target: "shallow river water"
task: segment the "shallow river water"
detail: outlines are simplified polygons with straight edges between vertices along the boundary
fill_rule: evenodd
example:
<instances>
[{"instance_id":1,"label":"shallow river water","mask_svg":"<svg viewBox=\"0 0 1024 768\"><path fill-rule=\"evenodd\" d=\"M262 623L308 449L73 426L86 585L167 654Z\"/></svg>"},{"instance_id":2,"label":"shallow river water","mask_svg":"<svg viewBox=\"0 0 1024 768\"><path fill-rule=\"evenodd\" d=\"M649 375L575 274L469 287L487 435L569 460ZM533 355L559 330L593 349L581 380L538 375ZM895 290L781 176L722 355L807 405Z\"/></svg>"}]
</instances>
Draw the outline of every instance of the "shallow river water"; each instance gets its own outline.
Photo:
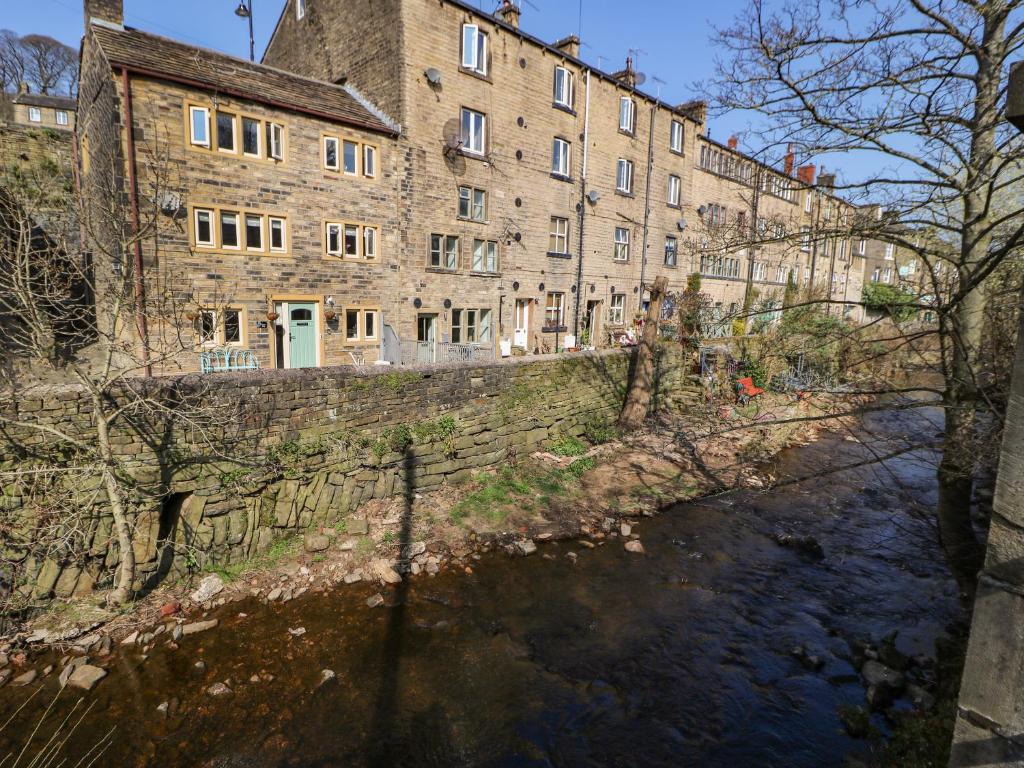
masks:
<instances>
[{"instance_id":1,"label":"shallow river water","mask_svg":"<svg viewBox=\"0 0 1024 768\"><path fill-rule=\"evenodd\" d=\"M222 608L220 630L185 639L179 651L156 650L144 665L127 653L90 696L96 705L71 743L85 746L116 723L112 745L96 765L225 766L660 766L827 768L864 746L846 735L837 713L842 704L863 704L864 688L850 661L846 638L877 638L897 628L902 652L932 655L934 641L963 610L929 524L915 511L934 502L933 466L924 452L831 475L828 467L865 461L868 449L839 435L784 452L771 470L777 476L811 476L802 482L771 491L744 490L672 508L638 526L646 555L627 554L618 539L590 551L574 541L540 546L555 560L486 555L470 575L451 573L410 579L389 595L387 608L366 608L369 585L309 596L282 605L236 604ZM924 410L873 416L866 427L889 442L876 452L898 446L904 433L930 436L935 430ZM819 561L773 541L779 530L815 537L826 555ZM821 670L810 670L791 654L801 644L826 662ZM230 678L234 694L212 699L203 689ZM157 713L159 703L177 698L181 708L170 718ZM8 689L0 697L5 711L25 694ZM336 671L336 682L317 688L323 668ZM274 680L249 683L251 675L262 672ZM299 638L287 631L300 626L307 632Z\"/></svg>"}]
</instances>

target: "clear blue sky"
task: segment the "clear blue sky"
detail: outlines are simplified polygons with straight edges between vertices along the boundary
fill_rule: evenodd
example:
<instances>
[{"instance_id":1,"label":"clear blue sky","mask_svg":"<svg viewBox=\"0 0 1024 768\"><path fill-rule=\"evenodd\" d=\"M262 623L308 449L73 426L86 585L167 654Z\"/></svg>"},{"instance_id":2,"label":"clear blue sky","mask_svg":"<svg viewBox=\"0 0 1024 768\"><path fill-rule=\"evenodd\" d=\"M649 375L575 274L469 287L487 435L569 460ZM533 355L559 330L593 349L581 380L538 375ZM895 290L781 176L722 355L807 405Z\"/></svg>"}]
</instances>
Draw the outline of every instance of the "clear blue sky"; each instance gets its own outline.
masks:
<instances>
[{"instance_id":1,"label":"clear blue sky","mask_svg":"<svg viewBox=\"0 0 1024 768\"><path fill-rule=\"evenodd\" d=\"M668 102L679 103L695 96L693 84L711 75L715 52L709 41L713 25L726 26L747 4L747 0L717 0L712 3L699 3L694 0L584 0L582 58L611 72L622 67L631 47L639 50L639 70L649 77L643 89L660 94ZM247 23L233 14L238 0L125 0L126 25L244 57L248 56ZM77 48L81 36L84 16L81 3L74 0L32 0L28 2L0 1L5 6L0 17L0 28L8 28L20 34L43 32ZM538 37L551 42L579 31L579 0L522 0L522 29ZM266 45L285 0L254 0L257 61ZM732 132L742 133L750 117L742 115L728 115L714 118L709 127L712 137L724 142ZM498 6L498 0L469 0L488 11Z\"/></svg>"}]
</instances>

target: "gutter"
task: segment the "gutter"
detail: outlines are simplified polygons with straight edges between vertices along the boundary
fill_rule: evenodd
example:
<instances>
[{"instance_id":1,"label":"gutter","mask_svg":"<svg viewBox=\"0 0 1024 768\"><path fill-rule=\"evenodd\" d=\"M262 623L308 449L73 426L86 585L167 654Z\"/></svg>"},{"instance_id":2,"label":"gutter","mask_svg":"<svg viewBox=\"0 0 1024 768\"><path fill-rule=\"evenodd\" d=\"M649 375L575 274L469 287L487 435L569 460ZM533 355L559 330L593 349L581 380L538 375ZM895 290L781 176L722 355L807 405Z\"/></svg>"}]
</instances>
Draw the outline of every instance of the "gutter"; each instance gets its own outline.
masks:
<instances>
[{"instance_id":1,"label":"gutter","mask_svg":"<svg viewBox=\"0 0 1024 768\"><path fill-rule=\"evenodd\" d=\"M647 164L644 202L645 206L643 225L643 229L640 279L639 283L638 312L642 306L644 289L645 271L647 261L649 230L651 179L653 170L654 154L653 146L657 105L654 105L651 110Z\"/></svg>"},{"instance_id":2,"label":"gutter","mask_svg":"<svg viewBox=\"0 0 1024 768\"><path fill-rule=\"evenodd\" d=\"M580 201L578 263L577 267L574 329L577 345L579 347L579 331L580 311L583 289L582 282L583 274L584 228L586 212L586 202L589 147L590 77L591 71L586 69L586 92L583 141L583 152Z\"/></svg>"},{"instance_id":3,"label":"gutter","mask_svg":"<svg viewBox=\"0 0 1024 768\"><path fill-rule=\"evenodd\" d=\"M124 108L124 117L126 133L126 150L132 233L134 244L134 272L133 277L135 298L136 326L142 346L142 357L144 372L147 377L152 377L152 366L149 354L149 341L145 305L142 246L138 235L141 231L137 183L136 154L134 139L134 125L130 79L128 67L121 67Z\"/></svg>"}]
</instances>

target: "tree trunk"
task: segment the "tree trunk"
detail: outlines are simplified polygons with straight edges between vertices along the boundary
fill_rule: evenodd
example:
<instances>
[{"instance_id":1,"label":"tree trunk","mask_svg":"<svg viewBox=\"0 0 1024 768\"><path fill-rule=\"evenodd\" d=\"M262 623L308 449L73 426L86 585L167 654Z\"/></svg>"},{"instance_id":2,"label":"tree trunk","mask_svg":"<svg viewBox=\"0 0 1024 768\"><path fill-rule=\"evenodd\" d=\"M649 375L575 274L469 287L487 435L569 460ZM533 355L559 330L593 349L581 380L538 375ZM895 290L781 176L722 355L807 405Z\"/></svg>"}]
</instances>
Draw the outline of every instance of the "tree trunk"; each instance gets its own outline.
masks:
<instances>
[{"instance_id":1,"label":"tree trunk","mask_svg":"<svg viewBox=\"0 0 1024 768\"><path fill-rule=\"evenodd\" d=\"M651 297L636 361L634 372L619 420L619 427L625 431L631 431L639 428L647 417L652 394L654 374L654 356L663 299L667 286L667 278L661 275L655 281L651 289Z\"/></svg>"},{"instance_id":2,"label":"tree trunk","mask_svg":"<svg viewBox=\"0 0 1024 768\"><path fill-rule=\"evenodd\" d=\"M96 421L97 442L104 469L104 484L113 519L113 527L118 542L120 561L115 579L114 589L107 599L110 605L120 605L131 599L136 566L131 523L128 518L121 486L117 476L117 466L110 443L109 426L101 403L94 400L94 417Z\"/></svg>"}]
</instances>

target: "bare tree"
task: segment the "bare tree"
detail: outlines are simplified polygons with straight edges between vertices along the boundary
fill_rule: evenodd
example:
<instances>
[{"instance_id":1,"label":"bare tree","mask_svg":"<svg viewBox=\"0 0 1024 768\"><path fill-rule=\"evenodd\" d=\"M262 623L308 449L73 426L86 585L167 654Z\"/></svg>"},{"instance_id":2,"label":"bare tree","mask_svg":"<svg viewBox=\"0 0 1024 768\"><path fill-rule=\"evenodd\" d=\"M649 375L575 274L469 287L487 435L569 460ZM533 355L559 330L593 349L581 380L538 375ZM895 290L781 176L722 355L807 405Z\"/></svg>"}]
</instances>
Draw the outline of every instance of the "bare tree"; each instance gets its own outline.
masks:
<instances>
[{"instance_id":1,"label":"bare tree","mask_svg":"<svg viewBox=\"0 0 1024 768\"><path fill-rule=\"evenodd\" d=\"M1024 227L1019 205L1003 203L1021 179L1022 143L1001 118L1008 64L1024 42L1024 20L1020 0L813 0L806 2L752 0L733 24L716 32L715 41L726 52L708 89L724 110L745 110L759 117L759 137L776 148L792 142L804 158L838 152L872 159L882 170L836 186L838 194L882 202L887 212L874 231L916 252L932 271L954 276L948 291L934 295L942 344L946 449L939 470L939 523L942 540L962 584L969 588L981 564L982 551L970 519L975 469L977 416L991 405L977 367L983 342L985 293L981 288L995 268L1020 248ZM923 227L941 234L932 241L920 243L907 235Z\"/></svg>"},{"instance_id":2,"label":"bare tree","mask_svg":"<svg viewBox=\"0 0 1024 768\"><path fill-rule=\"evenodd\" d=\"M15 91L21 82L25 80L26 69L19 36L11 30L3 29L0 33L0 90L7 91Z\"/></svg>"},{"instance_id":3,"label":"bare tree","mask_svg":"<svg viewBox=\"0 0 1024 768\"><path fill-rule=\"evenodd\" d=\"M619 425L625 430L634 430L640 428L647 416L650 405L654 380L655 348L658 337L658 324L661 317L661 309L667 286L667 276L658 276L650 290L650 300L633 374L630 381L625 402L619 418Z\"/></svg>"},{"instance_id":4,"label":"bare tree","mask_svg":"<svg viewBox=\"0 0 1024 768\"><path fill-rule=\"evenodd\" d=\"M78 56L76 51L51 37L37 34L31 34L22 37L20 41L26 76L29 82L35 85L41 93L46 94L61 90L71 93L75 93L77 82Z\"/></svg>"}]
</instances>

